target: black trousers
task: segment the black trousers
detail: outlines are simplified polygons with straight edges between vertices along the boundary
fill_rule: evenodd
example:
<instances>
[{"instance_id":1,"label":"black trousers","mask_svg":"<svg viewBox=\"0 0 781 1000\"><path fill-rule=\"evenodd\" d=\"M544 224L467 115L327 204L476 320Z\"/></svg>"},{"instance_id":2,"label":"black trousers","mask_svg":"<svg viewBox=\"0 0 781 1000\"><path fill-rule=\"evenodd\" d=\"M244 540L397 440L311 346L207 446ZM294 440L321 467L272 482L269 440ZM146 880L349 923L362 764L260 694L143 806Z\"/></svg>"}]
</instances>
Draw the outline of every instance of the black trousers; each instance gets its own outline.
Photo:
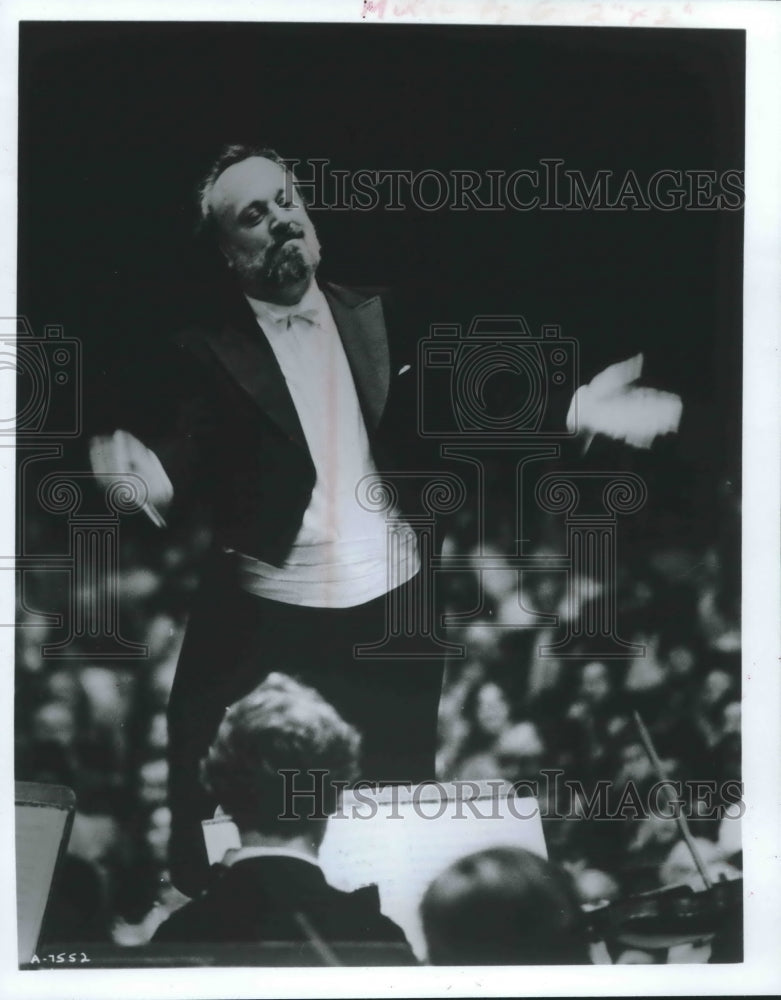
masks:
<instances>
[{"instance_id":1,"label":"black trousers","mask_svg":"<svg viewBox=\"0 0 781 1000\"><path fill-rule=\"evenodd\" d=\"M200 821L213 815L217 802L200 786L199 765L214 737L226 708L249 692L271 672L281 671L317 689L363 735L362 779L379 782L417 782L434 779L438 708L443 674L442 659L416 659L416 638L407 637L393 659L355 657L354 646L380 641L385 633L389 597L405 600L412 584L359 606L342 609L319 609L275 602L246 593L238 587L231 558L219 554L208 569L190 615L168 707L169 747L169 800L172 816L170 860L173 883L183 892L192 896L205 885L208 868Z\"/></svg>"}]
</instances>

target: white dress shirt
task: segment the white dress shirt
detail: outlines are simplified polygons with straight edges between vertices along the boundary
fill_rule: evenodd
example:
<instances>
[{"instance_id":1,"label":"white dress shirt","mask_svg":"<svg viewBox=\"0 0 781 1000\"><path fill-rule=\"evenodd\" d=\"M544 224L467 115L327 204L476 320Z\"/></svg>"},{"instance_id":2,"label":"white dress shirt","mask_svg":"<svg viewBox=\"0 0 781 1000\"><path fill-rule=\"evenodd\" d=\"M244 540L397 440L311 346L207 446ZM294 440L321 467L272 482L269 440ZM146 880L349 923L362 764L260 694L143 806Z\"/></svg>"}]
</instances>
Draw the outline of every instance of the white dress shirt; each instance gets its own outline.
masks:
<instances>
[{"instance_id":1,"label":"white dress shirt","mask_svg":"<svg viewBox=\"0 0 781 1000\"><path fill-rule=\"evenodd\" d=\"M335 323L323 294L314 281L300 302L291 308L274 305L247 297L262 332L267 338L288 385L316 471L316 482L298 534L284 566L277 567L238 553L242 586L254 594L281 602L316 607L344 608L365 603L408 581L420 569L416 535L396 511L388 513L367 510L356 497L356 487L363 477L377 473L349 364ZM393 525L393 544L389 545L388 528Z\"/></svg>"}]
</instances>

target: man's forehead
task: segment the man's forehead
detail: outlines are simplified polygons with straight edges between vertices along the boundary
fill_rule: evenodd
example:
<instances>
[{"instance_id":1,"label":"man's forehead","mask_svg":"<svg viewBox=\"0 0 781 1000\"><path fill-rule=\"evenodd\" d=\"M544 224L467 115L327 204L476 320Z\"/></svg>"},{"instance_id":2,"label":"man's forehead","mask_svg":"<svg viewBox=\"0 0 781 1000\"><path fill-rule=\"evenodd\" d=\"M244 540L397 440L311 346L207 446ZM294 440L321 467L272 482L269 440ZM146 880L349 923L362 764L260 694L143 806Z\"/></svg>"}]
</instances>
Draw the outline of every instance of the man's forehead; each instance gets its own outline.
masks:
<instances>
[{"instance_id":1,"label":"man's forehead","mask_svg":"<svg viewBox=\"0 0 781 1000\"><path fill-rule=\"evenodd\" d=\"M247 202L256 199L265 200L274 198L285 182L285 171L283 166L263 157L254 156L231 165L219 175L213 187L210 197L211 207L215 210L238 209Z\"/></svg>"}]
</instances>

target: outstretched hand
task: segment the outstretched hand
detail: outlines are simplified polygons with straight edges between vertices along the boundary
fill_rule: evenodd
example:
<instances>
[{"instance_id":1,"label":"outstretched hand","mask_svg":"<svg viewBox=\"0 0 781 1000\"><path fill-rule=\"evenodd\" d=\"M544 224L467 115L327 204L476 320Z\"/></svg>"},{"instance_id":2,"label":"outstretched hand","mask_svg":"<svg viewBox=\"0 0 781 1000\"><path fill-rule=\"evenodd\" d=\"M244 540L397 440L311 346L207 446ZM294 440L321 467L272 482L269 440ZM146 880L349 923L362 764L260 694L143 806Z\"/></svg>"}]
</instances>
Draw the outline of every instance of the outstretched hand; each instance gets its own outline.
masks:
<instances>
[{"instance_id":1,"label":"outstretched hand","mask_svg":"<svg viewBox=\"0 0 781 1000\"><path fill-rule=\"evenodd\" d=\"M140 441L127 431L117 430L112 434L93 437L89 443L89 455L93 473L99 485L106 488L116 481L116 477L129 473L136 475L144 481L147 491L147 499L140 507L159 528L166 525L161 510L165 510L173 499L173 487L157 456Z\"/></svg>"},{"instance_id":2,"label":"outstretched hand","mask_svg":"<svg viewBox=\"0 0 781 1000\"><path fill-rule=\"evenodd\" d=\"M614 440L622 441L636 448L648 449L657 437L677 432L682 414L682 401L678 395L657 389L641 387L634 384L642 373L643 355L639 354L610 366L597 375L589 384L578 389L574 396L567 417L567 430L585 436L586 449L596 434L602 434Z\"/></svg>"}]
</instances>

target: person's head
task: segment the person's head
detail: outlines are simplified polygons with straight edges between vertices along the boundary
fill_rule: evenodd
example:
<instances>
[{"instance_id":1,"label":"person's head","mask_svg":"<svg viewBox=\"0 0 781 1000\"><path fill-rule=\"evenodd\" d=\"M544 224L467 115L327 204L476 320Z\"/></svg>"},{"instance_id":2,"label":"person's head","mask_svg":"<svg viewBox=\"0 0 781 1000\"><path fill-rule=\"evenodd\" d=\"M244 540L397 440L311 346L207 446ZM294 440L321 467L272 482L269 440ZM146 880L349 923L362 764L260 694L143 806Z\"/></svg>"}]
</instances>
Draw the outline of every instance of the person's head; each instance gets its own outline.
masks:
<instances>
[{"instance_id":1,"label":"person's head","mask_svg":"<svg viewBox=\"0 0 781 1000\"><path fill-rule=\"evenodd\" d=\"M651 811L647 816L637 821L635 834L629 843L628 851L633 854L646 854L662 847L675 843L679 836L678 826L672 817Z\"/></svg>"},{"instance_id":2,"label":"person's head","mask_svg":"<svg viewBox=\"0 0 781 1000\"><path fill-rule=\"evenodd\" d=\"M532 722L524 721L516 724L503 732L497 740L494 750L501 777L510 782L533 781L538 779L546 749L537 727Z\"/></svg>"},{"instance_id":3,"label":"person's head","mask_svg":"<svg viewBox=\"0 0 781 1000\"><path fill-rule=\"evenodd\" d=\"M145 840L154 861L161 866L168 863L168 846L170 837L171 815L169 807L161 805L154 809L149 817L145 833Z\"/></svg>"},{"instance_id":4,"label":"person's head","mask_svg":"<svg viewBox=\"0 0 781 1000\"><path fill-rule=\"evenodd\" d=\"M653 766L643 745L639 738L633 738L632 734L626 733L618 741L617 754L618 770L616 780L619 785L626 781L643 782L653 776Z\"/></svg>"},{"instance_id":5,"label":"person's head","mask_svg":"<svg viewBox=\"0 0 781 1000\"><path fill-rule=\"evenodd\" d=\"M210 167L198 189L202 228L211 232L228 265L246 294L258 299L283 304L293 304L299 301L309 286L319 264L321 253L319 241L292 173L278 154L271 149L249 145L232 145L224 148Z\"/></svg>"},{"instance_id":6,"label":"person's head","mask_svg":"<svg viewBox=\"0 0 781 1000\"><path fill-rule=\"evenodd\" d=\"M619 898L621 893L620 886L616 879L605 871L593 868L587 868L574 875L574 885L576 893L581 904L594 905L605 902L611 902Z\"/></svg>"},{"instance_id":7,"label":"person's head","mask_svg":"<svg viewBox=\"0 0 781 1000\"><path fill-rule=\"evenodd\" d=\"M567 577L555 567L555 559L558 553L555 545L541 545L535 549L534 554L543 566L540 570L525 574L523 582L524 588L528 593L529 605L532 610L543 613L555 613L560 609L562 601L566 595Z\"/></svg>"},{"instance_id":8,"label":"person's head","mask_svg":"<svg viewBox=\"0 0 781 1000\"><path fill-rule=\"evenodd\" d=\"M434 879L424 895L421 905L421 916L430 962L435 965L476 965L589 964L589 957L582 912L568 873L524 849L503 847L485 850L459 860Z\"/></svg>"},{"instance_id":9,"label":"person's head","mask_svg":"<svg viewBox=\"0 0 781 1000\"><path fill-rule=\"evenodd\" d=\"M728 697L734 689L734 683L730 673L723 669L717 668L708 672L701 683L699 698L701 706L706 710L716 710L726 703Z\"/></svg>"},{"instance_id":10,"label":"person's head","mask_svg":"<svg viewBox=\"0 0 781 1000\"><path fill-rule=\"evenodd\" d=\"M613 782L620 788L631 782L640 787L645 787L659 779L654 766L634 724L627 719L622 727L618 719L614 736L609 745L610 757L613 763ZM692 752L691 748L692 740L689 736L682 736L674 730L668 732L651 729L651 735L654 741L656 750L666 774L669 778L676 779L681 775L681 770L687 766Z\"/></svg>"},{"instance_id":11,"label":"person's head","mask_svg":"<svg viewBox=\"0 0 781 1000\"><path fill-rule=\"evenodd\" d=\"M31 730L33 739L37 742L42 743L53 742L65 747L71 747L77 736L77 731L74 711L72 707L60 701L51 700L38 707L33 714Z\"/></svg>"},{"instance_id":12,"label":"person's head","mask_svg":"<svg viewBox=\"0 0 781 1000\"><path fill-rule=\"evenodd\" d=\"M351 783L358 775L359 734L313 689L302 685L282 673L272 673L250 693L228 709L202 767L202 780L224 811L232 817L242 835L257 834L288 839L305 834L317 844L325 832L324 817L335 811L338 803L334 782ZM290 798L290 790L322 788L322 795ZM314 771L326 772L321 782L315 777Z\"/></svg>"},{"instance_id":13,"label":"person's head","mask_svg":"<svg viewBox=\"0 0 781 1000\"><path fill-rule=\"evenodd\" d=\"M502 687L493 681L487 681L478 688L475 695L474 708L474 722L481 732L490 737L494 737L501 733L509 721L510 715L510 706L506 695Z\"/></svg>"},{"instance_id":14,"label":"person's head","mask_svg":"<svg viewBox=\"0 0 781 1000\"><path fill-rule=\"evenodd\" d=\"M741 734L741 703L737 699L726 703L722 711L722 735Z\"/></svg>"},{"instance_id":15,"label":"person's head","mask_svg":"<svg viewBox=\"0 0 781 1000\"><path fill-rule=\"evenodd\" d=\"M164 805L167 800L168 777L169 773L168 764L164 757L159 757L146 762L139 768L138 777L138 793L142 803L148 807L153 808Z\"/></svg>"},{"instance_id":16,"label":"person's head","mask_svg":"<svg viewBox=\"0 0 781 1000\"><path fill-rule=\"evenodd\" d=\"M667 653L667 662L671 678L678 680L687 680L693 675L696 667L696 655L692 647L684 643L676 643L670 647Z\"/></svg>"},{"instance_id":17,"label":"person's head","mask_svg":"<svg viewBox=\"0 0 781 1000\"><path fill-rule=\"evenodd\" d=\"M579 694L586 702L592 705L600 704L606 701L612 692L612 682L606 665L600 661L592 661L584 665L581 671Z\"/></svg>"}]
</instances>

